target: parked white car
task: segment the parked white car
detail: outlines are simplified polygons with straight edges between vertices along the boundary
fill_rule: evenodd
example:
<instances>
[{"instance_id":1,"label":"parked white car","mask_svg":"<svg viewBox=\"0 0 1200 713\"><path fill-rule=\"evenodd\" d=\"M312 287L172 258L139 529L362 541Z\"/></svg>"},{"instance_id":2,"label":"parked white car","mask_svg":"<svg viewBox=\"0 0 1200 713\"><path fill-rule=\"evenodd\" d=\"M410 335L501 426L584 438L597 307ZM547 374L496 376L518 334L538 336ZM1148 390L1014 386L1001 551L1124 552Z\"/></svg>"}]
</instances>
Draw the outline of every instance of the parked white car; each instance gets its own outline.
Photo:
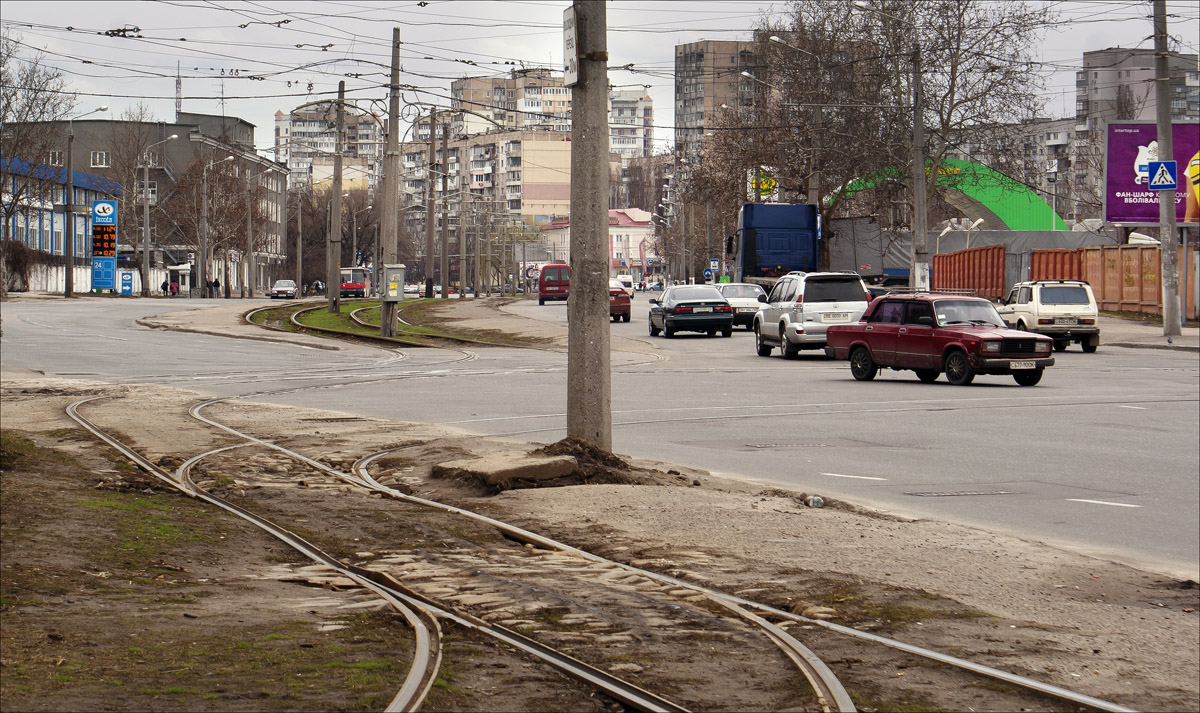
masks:
<instances>
[{"instance_id":1,"label":"parked white car","mask_svg":"<svg viewBox=\"0 0 1200 713\"><path fill-rule=\"evenodd\" d=\"M763 305L758 299L760 295L766 296L765 290L757 284L741 283L721 283L714 285L722 294L734 309L734 326L740 325L745 326L748 330L753 328L754 316Z\"/></svg>"},{"instance_id":2,"label":"parked white car","mask_svg":"<svg viewBox=\"0 0 1200 713\"><path fill-rule=\"evenodd\" d=\"M1055 351L1064 351L1071 342L1079 343L1085 353L1095 352L1099 343L1098 308L1092 291L1088 282L1069 280L1025 281L1014 284L1007 298L1002 300L998 310L1007 325L1017 329L1045 335L1053 338Z\"/></svg>"}]
</instances>

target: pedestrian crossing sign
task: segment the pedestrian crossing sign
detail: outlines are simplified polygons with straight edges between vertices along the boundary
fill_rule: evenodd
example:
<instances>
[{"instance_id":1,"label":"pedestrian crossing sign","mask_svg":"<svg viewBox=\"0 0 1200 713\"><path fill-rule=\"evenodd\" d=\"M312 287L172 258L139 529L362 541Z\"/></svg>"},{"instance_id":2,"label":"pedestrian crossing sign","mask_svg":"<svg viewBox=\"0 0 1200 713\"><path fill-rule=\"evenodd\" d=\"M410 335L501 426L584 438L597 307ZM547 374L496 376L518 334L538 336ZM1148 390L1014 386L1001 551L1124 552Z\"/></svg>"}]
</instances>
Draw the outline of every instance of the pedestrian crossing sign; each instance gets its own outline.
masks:
<instances>
[{"instance_id":1,"label":"pedestrian crossing sign","mask_svg":"<svg viewBox=\"0 0 1200 713\"><path fill-rule=\"evenodd\" d=\"M1148 184L1148 188L1152 190L1176 190L1177 186L1177 163L1174 161L1165 161L1161 162L1149 162L1148 167L1148 173L1150 177Z\"/></svg>"}]
</instances>

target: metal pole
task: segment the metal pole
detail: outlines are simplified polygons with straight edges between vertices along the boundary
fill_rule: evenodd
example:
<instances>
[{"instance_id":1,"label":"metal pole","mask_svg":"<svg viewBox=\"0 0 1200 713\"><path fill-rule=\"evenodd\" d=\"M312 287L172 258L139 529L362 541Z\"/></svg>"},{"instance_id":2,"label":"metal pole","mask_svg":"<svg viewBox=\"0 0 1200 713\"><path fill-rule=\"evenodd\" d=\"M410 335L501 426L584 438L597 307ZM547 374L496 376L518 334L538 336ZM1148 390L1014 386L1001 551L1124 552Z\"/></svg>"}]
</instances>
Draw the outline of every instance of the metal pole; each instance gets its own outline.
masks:
<instances>
[{"instance_id":1,"label":"metal pole","mask_svg":"<svg viewBox=\"0 0 1200 713\"><path fill-rule=\"evenodd\" d=\"M65 277L64 298L73 298L74 243L75 239L75 230L73 196L73 125L69 124L66 160L66 194L64 202L65 206L66 227L70 233L68 240L64 244L64 259L66 266Z\"/></svg>"},{"instance_id":2,"label":"metal pole","mask_svg":"<svg viewBox=\"0 0 1200 713\"><path fill-rule=\"evenodd\" d=\"M1160 209L1160 242L1163 330L1164 336L1179 336L1181 332L1181 318L1179 295L1178 237L1176 227L1176 214L1175 191L1169 190L1157 191ZM1154 35L1156 76L1155 85L1157 136L1160 159L1166 161L1174 160L1170 105L1171 100L1167 25L1165 0L1154 0ZM1186 175L1186 170L1180 170L1177 175ZM1185 189L1190 188L1184 180Z\"/></svg>"},{"instance_id":3,"label":"metal pole","mask_svg":"<svg viewBox=\"0 0 1200 713\"><path fill-rule=\"evenodd\" d=\"M913 160L912 175L913 191L912 256L910 266L910 287L916 290L929 291L929 258L927 246L927 216L926 203L927 197L924 140L921 58L920 45L914 40L912 47L913 133Z\"/></svg>"},{"instance_id":4,"label":"metal pole","mask_svg":"<svg viewBox=\"0 0 1200 713\"><path fill-rule=\"evenodd\" d=\"M345 121L344 109L345 93L345 82L340 80L336 113L336 150L334 161L333 192L331 198L333 202L331 209L331 228L328 238L327 273L328 313L337 315L340 311L340 267L342 216L342 179Z\"/></svg>"},{"instance_id":5,"label":"metal pole","mask_svg":"<svg viewBox=\"0 0 1200 713\"><path fill-rule=\"evenodd\" d=\"M441 174L442 202L441 250L439 268L439 278L442 285L441 298L447 298L450 290L448 267L448 226L449 220L448 197L448 141L449 125L444 122L442 130L442 156L440 165L442 169Z\"/></svg>"},{"instance_id":6,"label":"metal pole","mask_svg":"<svg viewBox=\"0 0 1200 713\"><path fill-rule=\"evenodd\" d=\"M303 294L304 281L303 280L303 232L302 225L303 203L303 194L298 191L297 236L296 263L296 282L298 289L298 294Z\"/></svg>"},{"instance_id":7,"label":"metal pole","mask_svg":"<svg viewBox=\"0 0 1200 713\"><path fill-rule=\"evenodd\" d=\"M396 262L398 251L399 219L398 184L400 164L399 136L400 132L399 85L400 43L400 28L394 27L392 33L392 44L389 86L389 116L384 158L383 199L381 220L382 228L377 228L377 253L380 257L374 271L377 286L383 287L383 264ZM396 333L396 319L398 304L394 302L381 302L380 323L380 336L394 337Z\"/></svg>"},{"instance_id":8,"label":"metal pole","mask_svg":"<svg viewBox=\"0 0 1200 713\"><path fill-rule=\"evenodd\" d=\"M150 242L149 205L149 190L148 186L149 170L149 153L148 148L143 154L144 165L142 193L143 203L143 218L141 276L141 297L149 297L149 246Z\"/></svg>"},{"instance_id":9,"label":"metal pole","mask_svg":"<svg viewBox=\"0 0 1200 713\"><path fill-rule=\"evenodd\" d=\"M608 75L606 33L606 8L603 0L573 0L578 56L578 82L573 89L571 173L571 298L568 302L568 383L572 385L567 394L567 436L610 452L612 445L610 332L608 326L608 224L607 201L609 193L609 135L607 119Z\"/></svg>"},{"instance_id":10,"label":"metal pole","mask_svg":"<svg viewBox=\"0 0 1200 713\"><path fill-rule=\"evenodd\" d=\"M425 294L426 298L433 298L434 273L433 269L434 249L434 192L433 183L435 178L434 174L436 129L436 111L431 110L430 119L430 135L427 165L427 184L426 219L426 253L424 262L426 277L426 287Z\"/></svg>"},{"instance_id":11,"label":"metal pole","mask_svg":"<svg viewBox=\"0 0 1200 713\"><path fill-rule=\"evenodd\" d=\"M252 297L252 293L250 288L252 253L252 186L248 169L245 176L246 182L246 198L247 202L245 252L243 259L244 266L243 273L243 285L239 292L242 298Z\"/></svg>"},{"instance_id":12,"label":"metal pole","mask_svg":"<svg viewBox=\"0 0 1200 713\"><path fill-rule=\"evenodd\" d=\"M208 297L209 284L207 280L207 272L208 226L208 204L207 171L211 164L206 162L202 175L202 206L199 254L197 260L197 271L201 293L201 298L204 299Z\"/></svg>"}]
</instances>

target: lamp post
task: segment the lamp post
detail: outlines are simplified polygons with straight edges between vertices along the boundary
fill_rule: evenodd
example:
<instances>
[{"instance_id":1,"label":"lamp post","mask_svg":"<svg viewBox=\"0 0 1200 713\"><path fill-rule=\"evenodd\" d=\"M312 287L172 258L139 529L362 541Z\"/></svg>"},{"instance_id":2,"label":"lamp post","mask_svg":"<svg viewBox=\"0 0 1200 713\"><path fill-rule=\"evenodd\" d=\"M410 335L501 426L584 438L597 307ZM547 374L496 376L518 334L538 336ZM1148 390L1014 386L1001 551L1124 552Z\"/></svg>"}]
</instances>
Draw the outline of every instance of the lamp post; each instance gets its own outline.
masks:
<instances>
[{"instance_id":1,"label":"lamp post","mask_svg":"<svg viewBox=\"0 0 1200 713\"><path fill-rule=\"evenodd\" d=\"M165 139L151 144L146 148L143 154L143 184L142 188L143 206L142 256L141 267L141 297L150 297L149 272L149 256L150 234L149 207L149 171L151 159L151 148L178 138L178 134L173 134Z\"/></svg>"},{"instance_id":2,"label":"lamp post","mask_svg":"<svg viewBox=\"0 0 1200 713\"><path fill-rule=\"evenodd\" d=\"M246 179L247 193L247 216L245 254L244 258L245 266L245 277L241 293L244 297L253 298L254 286L256 275L253 242L252 217L253 207L253 181L270 172L270 168L265 168L251 176L247 175Z\"/></svg>"},{"instance_id":3,"label":"lamp post","mask_svg":"<svg viewBox=\"0 0 1200 713\"><path fill-rule=\"evenodd\" d=\"M970 242L971 230L972 230L980 225L984 222L984 218L979 218L969 225L966 230L966 249L970 249Z\"/></svg>"},{"instance_id":4,"label":"lamp post","mask_svg":"<svg viewBox=\"0 0 1200 713\"><path fill-rule=\"evenodd\" d=\"M65 273L64 298L73 297L73 279L75 244L73 166L73 118L81 118L96 113L107 111L109 106L103 105L94 110L72 118L68 120L68 130L66 160L66 175L64 205L65 227L70 236L64 243L64 261L66 265Z\"/></svg>"},{"instance_id":5,"label":"lamp post","mask_svg":"<svg viewBox=\"0 0 1200 713\"><path fill-rule=\"evenodd\" d=\"M202 210L201 218L202 226L200 238L200 253L198 261L198 275L202 298L208 297L209 285L207 279L208 247L209 239L207 173L208 169L217 164L235 159L232 155L224 158L211 161L206 164L202 172Z\"/></svg>"}]
</instances>

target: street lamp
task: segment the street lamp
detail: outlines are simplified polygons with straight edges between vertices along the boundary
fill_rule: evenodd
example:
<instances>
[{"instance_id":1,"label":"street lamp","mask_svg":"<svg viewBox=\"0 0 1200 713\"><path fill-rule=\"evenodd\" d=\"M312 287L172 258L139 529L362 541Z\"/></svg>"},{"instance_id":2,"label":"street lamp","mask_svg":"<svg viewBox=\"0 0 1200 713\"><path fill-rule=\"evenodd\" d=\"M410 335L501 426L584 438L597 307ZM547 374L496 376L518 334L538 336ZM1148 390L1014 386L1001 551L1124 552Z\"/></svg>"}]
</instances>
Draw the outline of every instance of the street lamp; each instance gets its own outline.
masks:
<instances>
[{"instance_id":1,"label":"street lamp","mask_svg":"<svg viewBox=\"0 0 1200 713\"><path fill-rule=\"evenodd\" d=\"M970 240L971 230L972 230L980 225L984 222L984 218L979 218L969 225L966 230L966 249L970 249Z\"/></svg>"},{"instance_id":2,"label":"street lamp","mask_svg":"<svg viewBox=\"0 0 1200 713\"><path fill-rule=\"evenodd\" d=\"M94 110L68 119L68 130L66 160L66 175L64 209L65 223L69 237L64 243L64 260L66 264L64 291L64 298L73 297L73 279L75 248L75 241L73 167L73 119L86 117L92 114L107 111L108 105L103 105Z\"/></svg>"},{"instance_id":3,"label":"street lamp","mask_svg":"<svg viewBox=\"0 0 1200 713\"><path fill-rule=\"evenodd\" d=\"M230 155L207 163L202 172L202 212L201 216L202 226L200 238L200 250L198 270L198 275L202 298L208 295L209 284L207 280L208 246L208 204L207 173L208 169L217 164L232 160L234 156Z\"/></svg>"},{"instance_id":4,"label":"street lamp","mask_svg":"<svg viewBox=\"0 0 1200 713\"><path fill-rule=\"evenodd\" d=\"M178 134L173 134L165 139L148 145L143 154L143 223L141 277L141 297L150 297L149 272L149 255L150 233L149 208L149 183L150 149L156 146L178 138Z\"/></svg>"}]
</instances>

